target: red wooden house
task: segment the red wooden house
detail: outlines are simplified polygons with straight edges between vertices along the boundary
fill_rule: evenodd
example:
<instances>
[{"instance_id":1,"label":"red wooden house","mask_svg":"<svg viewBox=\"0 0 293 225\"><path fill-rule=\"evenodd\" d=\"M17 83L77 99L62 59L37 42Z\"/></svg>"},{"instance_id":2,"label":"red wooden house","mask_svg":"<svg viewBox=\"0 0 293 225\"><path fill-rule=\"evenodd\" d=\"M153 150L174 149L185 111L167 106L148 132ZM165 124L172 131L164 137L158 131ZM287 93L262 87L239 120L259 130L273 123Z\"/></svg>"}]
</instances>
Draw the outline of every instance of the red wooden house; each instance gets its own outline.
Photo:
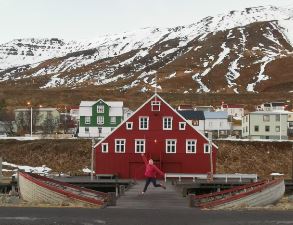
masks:
<instances>
[{"instance_id":1,"label":"red wooden house","mask_svg":"<svg viewBox=\"0 0 293 225\"><path fill-rule=\"evenodd\" d=\"M139 179L144 178L144 164L141 157L141 153L145 153L148 158L152 158L157 166L166 173L207 173L211 171L210 158L210 149L212 147L213 167L215 173L216 157L216 152L217 148L214 144L210 147L208 139L194 128L166 102L162 99L159 95L155 94L133 113L134 114L119 125L113 132L99 142L95 147L95 170L97 174L116 174L121 178L132 178Z\"/></svg>"}]
</instances>

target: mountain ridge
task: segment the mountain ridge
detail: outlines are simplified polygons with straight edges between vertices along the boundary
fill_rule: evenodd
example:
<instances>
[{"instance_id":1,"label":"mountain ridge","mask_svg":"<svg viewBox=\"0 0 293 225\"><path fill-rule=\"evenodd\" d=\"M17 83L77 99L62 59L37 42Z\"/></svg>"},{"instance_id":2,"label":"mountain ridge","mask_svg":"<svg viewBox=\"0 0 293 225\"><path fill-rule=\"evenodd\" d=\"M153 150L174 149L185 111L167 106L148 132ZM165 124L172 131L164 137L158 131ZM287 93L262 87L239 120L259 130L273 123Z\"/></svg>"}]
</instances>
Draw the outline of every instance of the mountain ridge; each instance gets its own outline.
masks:
<instances>
[{"instance_id":1,"label":"mountain ridge","mask_svg":"<svg viewBox=\"0 0 293 225\"><path fill-rule=\"evenodd\" d=\"M25 83L24 88L32 80L34 86L38 88L47 88L62 87L77 88L90 85L121 91L126 91L133 89L143 92L151 90L156 87L162 91L178 91L183 93L220 92L256 92L269 90L275 84L269 85L267 83L279 83L274 74L266 74L269 67L280 59L285 58L292 62L293 25L293 9L286 9L269 6L248 8L241 11L232 11L227 14L221 14L214 17L207 17L193 24L171 28L148 28L111 35L104 35L94 40L81 42L75 41L66 42L58 38L46 39L16 39L11 42L0 45L0 84L21 86L21 83ZM216 72L222 76L215 76ZM158 78L156 83L154 77ZM287 90L291 92L291 87Z\"/></svg>"}]
</instances>

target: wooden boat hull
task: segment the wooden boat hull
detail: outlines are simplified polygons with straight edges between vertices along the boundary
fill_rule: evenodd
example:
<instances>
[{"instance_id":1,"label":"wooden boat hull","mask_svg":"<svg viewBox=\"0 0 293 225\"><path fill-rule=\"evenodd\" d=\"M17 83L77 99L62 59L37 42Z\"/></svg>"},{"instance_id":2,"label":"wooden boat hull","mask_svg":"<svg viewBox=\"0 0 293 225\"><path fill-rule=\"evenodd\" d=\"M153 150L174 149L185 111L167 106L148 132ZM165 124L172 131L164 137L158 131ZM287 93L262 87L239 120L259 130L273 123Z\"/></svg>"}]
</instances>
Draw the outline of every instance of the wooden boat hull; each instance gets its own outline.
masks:
<instances>
[{"instance_id":1,"label":"wooden boat hull","mask_svg":"<svg viewBox=\"0 0 293 225\"><path fill-rule=\"evenodd\" d=\"M285 184L283 179L276 179L278 180L256 182L237 187L222 191L209 194L194 196L195 206L200 208L221 209L235 208L252 207L260 207L275 203L282 198L285 192Z\"/></svg>"},{"instance_id":2,"label":"wooden boat hull","mask_svg":"<svg viewBox=\"0 0 293 225\"><path fill-rule=\"evenodd\" d=\"M236 200L219 205L214 207L214 209L225 209L231 208L252 207L261 207L269 205L275 203L280 200L283 196L285 192L285 187L284 180L283 180L277 184L264 189L256 192L256 193L245 196Z\"/></svg>"},{"instance_id":3,"label":"wooden boat hull","mask_svg":"<svg viewBox=\"0 0 293 225\"><path fill-rule=\"evenodd\" d=\"M57 181L37 175L32 175L27 173L19 172L18 181L20 194L23 200L33 203L41 204L44 203L55 205L63 206L86 207L104 207L107 202L107 196L105 193L97 192L90 190L82 188L62 182Z\"/></svg>"}]
</instances>

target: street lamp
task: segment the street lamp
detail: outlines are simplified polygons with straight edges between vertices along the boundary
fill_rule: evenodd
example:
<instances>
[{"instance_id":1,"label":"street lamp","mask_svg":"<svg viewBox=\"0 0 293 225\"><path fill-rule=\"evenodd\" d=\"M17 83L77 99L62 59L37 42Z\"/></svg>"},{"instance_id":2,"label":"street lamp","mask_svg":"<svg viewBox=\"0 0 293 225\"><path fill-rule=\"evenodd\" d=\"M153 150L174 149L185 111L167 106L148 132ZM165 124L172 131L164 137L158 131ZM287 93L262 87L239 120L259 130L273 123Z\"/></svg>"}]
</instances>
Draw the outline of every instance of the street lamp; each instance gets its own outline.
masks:
<instances>
[{"instance_id":1,"label":"street lamp","mask_svg":"<svg viewBox=\"0 0 293 225\"><path fill-rule=\"evenodd\" d=\"M32 107L31 102L27 102L27 104L30 108L30 135L32 138Z\"/></svg>"}]
</instances>

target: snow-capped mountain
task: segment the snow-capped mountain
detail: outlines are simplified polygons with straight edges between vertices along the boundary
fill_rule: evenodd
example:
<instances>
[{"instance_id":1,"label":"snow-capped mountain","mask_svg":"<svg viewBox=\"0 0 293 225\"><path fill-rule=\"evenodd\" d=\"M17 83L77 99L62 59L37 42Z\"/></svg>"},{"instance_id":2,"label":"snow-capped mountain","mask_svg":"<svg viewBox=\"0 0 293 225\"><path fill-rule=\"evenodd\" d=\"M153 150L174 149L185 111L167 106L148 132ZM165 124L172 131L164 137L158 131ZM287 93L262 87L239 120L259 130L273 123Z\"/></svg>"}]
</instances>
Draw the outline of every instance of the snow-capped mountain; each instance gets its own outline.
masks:
<instances>
[{"instance_id":1,"label":"snow-capped mountain","mask_svg":"<svg viewBox=\"0 0 293 225\"><path fill-rule=\"evenodd\" d=\"M286 87L289 91L293 90L292 81L293 84L293 9L271 7L264 7L248 8L242 11L233 11L213 17L208 17L190 25L171 28L147 28L115 35L107 35L90 40L78 41L66 41L55 38L49 39L17 39L5 44L0 45L0 85L33 85L40 88L65 87L77 88L92 85L124 91L131 89L146 91L156 87L161 91L190 92L255 92L273 90Z\"/></svg>"}]
</instances>

